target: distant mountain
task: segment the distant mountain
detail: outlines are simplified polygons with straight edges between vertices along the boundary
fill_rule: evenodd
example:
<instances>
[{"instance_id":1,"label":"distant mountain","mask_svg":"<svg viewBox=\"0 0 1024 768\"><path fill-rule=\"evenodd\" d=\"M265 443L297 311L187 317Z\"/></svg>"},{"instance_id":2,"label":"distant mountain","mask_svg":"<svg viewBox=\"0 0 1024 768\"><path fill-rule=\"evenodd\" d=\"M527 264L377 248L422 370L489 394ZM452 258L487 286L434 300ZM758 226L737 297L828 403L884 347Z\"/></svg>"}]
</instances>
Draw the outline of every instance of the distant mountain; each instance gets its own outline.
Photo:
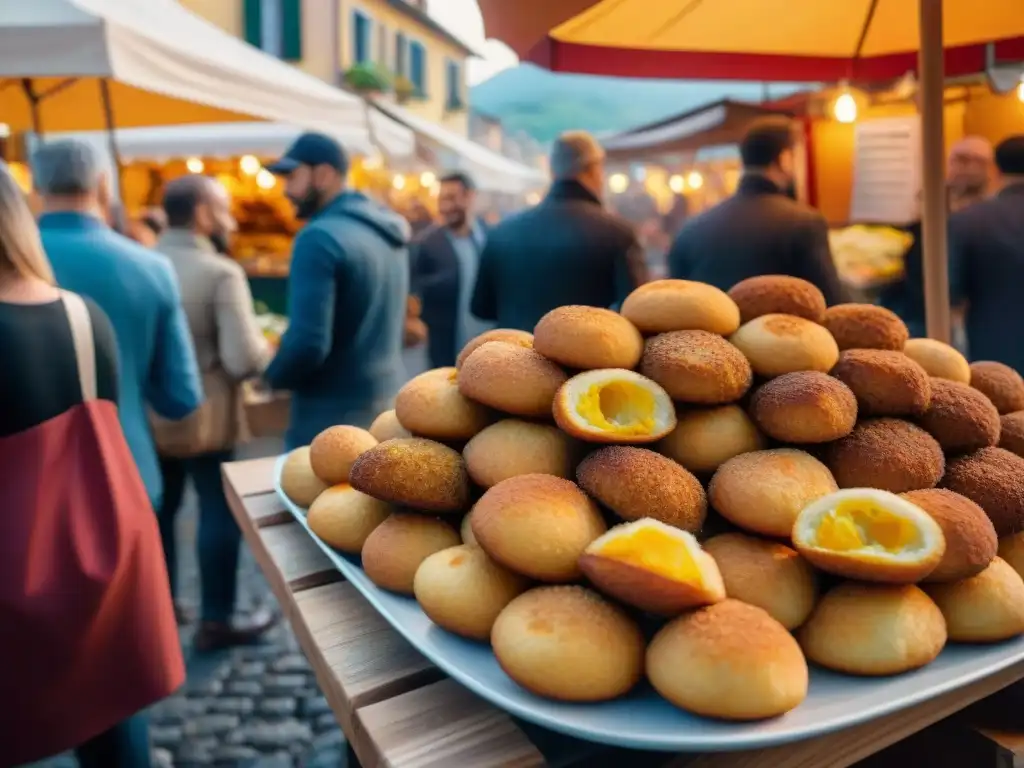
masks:
<instances>
[{"instance_id":1,"label":"distant mountain","mask_svg":"<svg viewBox=\"0 0 1024 768\"><path fill-rule=\"evenodd\" d=\"M682 112L722 98L731 98L757 102L764 98L763 84L720 81L683 81L613 78L579 75L556 74L529 64L524 64L503 71L470 89L471 107L499 119L508 132L525 131L541 142L548 142L565 130L583 129L597 134L616 132ZM772 98L780 97L803 86L774 84L769 91Z\"/></svg>"}]
</instances>

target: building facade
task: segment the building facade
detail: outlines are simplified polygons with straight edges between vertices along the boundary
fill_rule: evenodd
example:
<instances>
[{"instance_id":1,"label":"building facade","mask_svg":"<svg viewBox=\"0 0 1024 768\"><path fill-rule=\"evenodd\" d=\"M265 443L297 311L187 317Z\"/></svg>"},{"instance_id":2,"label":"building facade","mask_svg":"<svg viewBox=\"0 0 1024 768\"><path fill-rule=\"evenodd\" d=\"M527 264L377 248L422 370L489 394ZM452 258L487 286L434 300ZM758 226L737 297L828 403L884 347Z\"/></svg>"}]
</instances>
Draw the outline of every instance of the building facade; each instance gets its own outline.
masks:
<instances>
[{"instance_id":1,"label":"building facade","mask_svg":"<svg viewBox=\"0 0 1024 768\"><path fill-rule=\"evenodd\" d=\"M468 89L466 83L466 61L474 51L428 16L425 0L179 0L183 5L219 27L329 83L342 86L374 72L391 85L387 98L398 100L404 108L464 136L468 133Z\"/></svg>"}]
</instances>

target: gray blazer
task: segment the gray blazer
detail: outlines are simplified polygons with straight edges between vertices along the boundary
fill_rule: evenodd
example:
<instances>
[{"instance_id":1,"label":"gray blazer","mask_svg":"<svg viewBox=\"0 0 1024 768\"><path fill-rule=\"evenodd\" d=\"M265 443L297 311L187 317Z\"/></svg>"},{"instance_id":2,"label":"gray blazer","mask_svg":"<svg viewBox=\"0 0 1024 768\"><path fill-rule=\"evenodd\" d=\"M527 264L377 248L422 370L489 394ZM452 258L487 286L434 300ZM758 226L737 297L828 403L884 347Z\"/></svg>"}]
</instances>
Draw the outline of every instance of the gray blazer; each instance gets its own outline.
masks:
<instances>
[{"instance_id":1,"label":"gray blazer","mask_svg":"<svg viewBox=\"0 0 1024 768\"><path fill-rule=\"evenodd\" d=\"M242 380L259 375L269 362L272 352L256 321L250 288L243 268L236 262L218 253L208 239L187 230L169 229L161 237L156 248L170 259L178 276L182 300L193 339L207 401L218 416L207 413L206 420L214 419L215 424L205 423L200 439L192 432L188 440L203 444L185 453L227 449L248 436L241 385Z\"/></svg>"}]
</instances>

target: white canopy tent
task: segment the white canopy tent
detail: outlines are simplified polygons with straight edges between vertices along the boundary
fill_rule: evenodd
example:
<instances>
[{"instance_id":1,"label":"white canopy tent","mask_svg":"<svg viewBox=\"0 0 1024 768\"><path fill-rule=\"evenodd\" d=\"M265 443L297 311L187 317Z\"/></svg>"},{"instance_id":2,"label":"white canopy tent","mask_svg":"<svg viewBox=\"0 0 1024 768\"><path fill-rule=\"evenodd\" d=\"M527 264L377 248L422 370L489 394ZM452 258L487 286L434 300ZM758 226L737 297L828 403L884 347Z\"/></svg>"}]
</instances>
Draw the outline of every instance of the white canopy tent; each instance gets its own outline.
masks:
<instances>
[{"instance_id":1,"label":"white canopy tent","mask_svg":"<svg viewBox=\"0 0 1024 768\"><path fill-rule=\"evenodd\" d=\"M450 170L461 170L470 175L479 188L486 191L515 194L521 194L541 188L546 184L546 177L541 171L510 159L466 138L414 114L397 105L375 101L378 108L385 114L413 130L419 139L437 154L441 165Z\"/></svg>"},{"instance_id":2,"label":"white canopy tent","mask_svg":"<svg viewBox=\"0 0 1024 768\"><path fill-rule=\"evenodd\" d=\"M331 86L235 38L171 0L0 0L0 79L0 119L12 130L63 131L262 119L330 133L360 131L363 142L369 143L368 107L361 99ZM372 134L398 155L411 153L414 143L411 130L391 120L374 119Z\"/></svg>"}]
</instances>

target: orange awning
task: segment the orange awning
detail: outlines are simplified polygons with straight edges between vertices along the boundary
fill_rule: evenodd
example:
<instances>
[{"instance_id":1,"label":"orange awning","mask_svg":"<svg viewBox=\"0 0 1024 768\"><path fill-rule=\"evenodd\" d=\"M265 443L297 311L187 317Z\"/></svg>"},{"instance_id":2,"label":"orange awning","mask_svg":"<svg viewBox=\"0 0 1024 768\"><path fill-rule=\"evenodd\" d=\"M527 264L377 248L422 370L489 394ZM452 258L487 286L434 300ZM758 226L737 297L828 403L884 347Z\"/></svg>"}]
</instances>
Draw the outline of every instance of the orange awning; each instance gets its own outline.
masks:
<instances>
[{"instance_id":1,"label":"orange awning","mask_svg":"<svg viewBox=\"0 0 1024 768\"><path fill-rule=\"evenodd\" d=\"M479 0L488 36L505 41L520 57L555 71L622 76L807 82L849 79L874 80L899 76L916 69L919 34L918 0L597 0ZM1024 61L1024 0L944 0L945 75L954 76L984 71L986 45L993 42L997 61Z\"/></svg>"}]
</instances>

